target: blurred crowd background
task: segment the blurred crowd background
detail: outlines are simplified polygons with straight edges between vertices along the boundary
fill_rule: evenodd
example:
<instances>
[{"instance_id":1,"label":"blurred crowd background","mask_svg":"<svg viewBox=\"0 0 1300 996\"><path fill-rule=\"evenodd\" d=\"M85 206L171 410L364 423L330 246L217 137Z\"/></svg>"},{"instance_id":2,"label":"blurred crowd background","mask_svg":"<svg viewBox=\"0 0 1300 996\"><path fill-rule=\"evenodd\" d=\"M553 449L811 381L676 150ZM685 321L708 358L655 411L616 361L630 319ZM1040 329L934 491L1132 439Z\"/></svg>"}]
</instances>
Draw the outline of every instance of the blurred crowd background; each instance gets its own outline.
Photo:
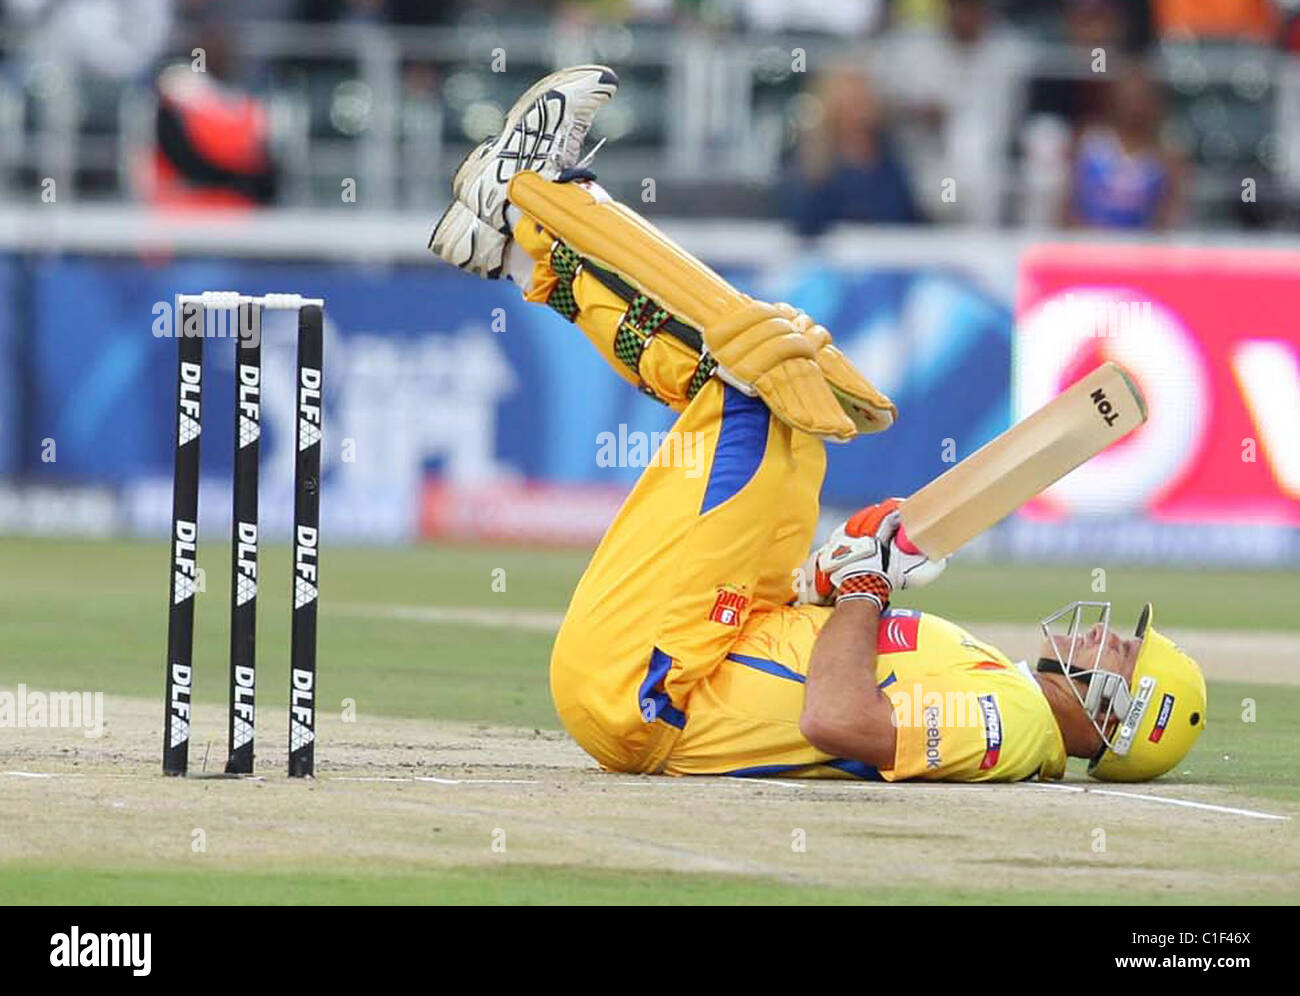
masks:
<instances>
[{"instance_id":1,"label":"blurred crowd background","mask_svg":"<svg viewBox=\"0 0 1300 996\"><path fill-rule=\"evenodd\" d=\"M785 218L799 233L814 234L841 220L881 223L1162 230L1293 226L1300 197L1300 0L436 0L0 0L0 196L31 199L53 178L60 200L337 206L342 178L355 179L357 206L379 210L437 206L446 174L472 144L493 133L519 90L556 65L598 60L618 68L624 90L598 121L596 136L612 139L598 162L602 178L625 196L654 179L653 211L663 215Z\"/></svg>"},{"instance_id":2,"label":"blurred crowd background","mask_svg":"<svg viewBox=\"0 0 1300 996\"><path fill-rule=\"evenodd\" d=\"M550 309L526 304L510 283L475 280L435 260L425 246L461 156L501 127L505 111L526 87L556 67L596 61L616 67L624 86L595 122L599 180L746 292L808 310L901 410L890 432L830 452L823 496L827 516L922 486L1107 358L1123 363L1147 392L1152 421L962 553L1000 559L1294 566L1300 557L1300 323L1294 231L1300 220L1300 0L70 0L0 1L0 533L164 536L170 519L176 349L166 322L175 293L199 291L293 292L326 298L324 530L331 542L500 541L593 545L641 470L631 446L615 467L597 458L599 440L668 430L673 413L623 385ZM286 536L292 504L292 320L266 320L262 499L267 536ZM202 520L219 535L229 514L235 352L208 328Z\"/></svg>"}]
</instances>

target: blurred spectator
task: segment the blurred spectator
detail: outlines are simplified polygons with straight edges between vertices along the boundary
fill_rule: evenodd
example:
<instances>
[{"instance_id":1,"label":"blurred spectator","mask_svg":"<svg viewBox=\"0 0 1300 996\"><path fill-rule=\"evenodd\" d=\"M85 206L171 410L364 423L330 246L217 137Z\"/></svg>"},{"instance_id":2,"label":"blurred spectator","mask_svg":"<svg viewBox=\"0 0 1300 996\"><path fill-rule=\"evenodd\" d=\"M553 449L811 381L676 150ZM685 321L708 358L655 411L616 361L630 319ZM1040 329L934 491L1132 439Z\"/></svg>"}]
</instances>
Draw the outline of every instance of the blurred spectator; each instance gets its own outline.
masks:
<instances>
[{"instance_id":1,"label":"blurred spectator","mask_svg":"<svg viewBox=\"0 0 1300 996\"><path fill-rule=\"evenodd\" d=\"M1084 128L1079 135L1073 157L1072 184L1067 221L1076 226L1118 229L1164 229L1181 219L1183 204L1183 164L1181 156L1161 138L1165 106L1161 89L1144 71L1134 68L1123 71L1110 86L1108 113L1103 121Z\"/></svg>"},{"instance_id":2,"label":"blurred spectator","mask_svg":"<svg viewBox=\"0 0 1300 996\"><path fill-rule=\"evenodd\" d=\"M1121 3L1117 0L1067 0L1063 17L1067 40L1071 44L1089 51L1100 48L1112 55L1118 54L1119 50L1127 47L1127 27Z\"/></svg>"},{"instance_id":3,"label":"blurred spectator","mask_svg":"<svg viewBox=\"0 0 1300 996\"><path fill-rule=\"evenodd\" d=\"M1016 118L1023 93L1018 80L1025 70L1028 56L1023 41L996 22L988 0L945 0L943 29L906 30L890 36L878 67L887 95L899 105L900 119L908 122L901 136L921 179L922 201L932 215L994 225L1001 219L1011 122ZM950 190L956 199L943 197Z\"/></svg>"},{"instance_id":4,"label":"blurred spectator","mask_svg":"<svg viewBox=\"0 0 1300 996\"><path fill-rule=\"evenodd\" d=\"M1065 42L1073 49L1074 66L1044 65L1039 69L1045 73L1032 81L1028 99L1028 114L1031 119L1040 114L1054 115L1076 126L1080 126L1099 117L1107 106L1108 77L1093 70L1094 51L1101 49L1107 60L1116 59L1128 46L1128 36L1120 0L1067 0L1064 13ZM1060 69L1079 69L1081 73L1060 74Z\"/></svg>"},{"instance_id":5,"label":"blurred spectator","mask_svg":"<svg viewBox=\"0 0 1300 996\"><path fill-rule=\"evenodd\" d=\"M927 28L937 29L941 28L946 14L946 0L891 0L886 14L889 30Z\"/></svg>"},{"instance_id":6,"label":"blurred spectator","mask_svg":"<svg viewBox=\"0 0 1300 996\"><path fill-rule=\"evenodd\" d=\"M292 22L299 0L175 0L175 13L178 29L176 35L177 51L189 51L189 46L180 42L205 33L218 30L231 39L231 56L226 67L224 82L228 85L250 85L256 82L264 85L274 75L276 61L273 55L245 43L246 39L262 31L263 25Z\"/></svg>"},{"instance_id":7,"label":"blurred spectator","mask_svg":"<svg viewBox=\"0 0 1300 996\"><path fill-rule=\"evenodd\" d=\"M267 204L275 197L276 173L272 159L266 109L260 100L233 87L229 82L231 67L230 51L225 31L209 28L198 40L203 62L171 65L158 76L157 89L156 139L151 173L145 184L149 199L159 206L195 208L238 208Z\"/></svg>"},{"instance_id":8,"label":"blurred spectator","mask_svg":"<svg viewBox=\"0 0 1300 996\"><path fill-rule=\"evenodd\" d=\"M1238 39L1264 43L1270 42L1276 37L1280 27L1276 10L1271 0L1152 0L1157 28L1163 39L1174 41L1200 39L1223 40Z\"/></svg>"},{"instance_id":9,"label":"blurred spectator","mask_svg":"<svg viewBox=\"0 0 1300 996\"><path fill-rule=\"evenodd\" d=\"M1154 42L1154 28L1151 7L1153 0L1004 0L1003 13L1011 21L1045 40L1053 40L1062 31L1075 44L1086 44L1095 38L1110 50L1117 42L1127 54L1144 51Z\"/></svg>"},{"instance_id":10,"label":"blurred spectator","mask_svg":"<svg viewBox=\"0 0 1300 996\"><path fill-rule=\"evenodd\" d=\"M176 21L182 25L202 25L220 24L227 26L264 22L283 22L293 20L299 0L174 0Z\"/></svg>"},{"instance_id":11,"label":"blurred spectator","mask_svg":"<svg viewBox=\"0 0 1300 996\"><path fill-rule=\"evenodd\" d=\"M461 0L295 0L297 19L310 22L384 22L401 25L420 26L451 23L466 9L480 9L488 6L481 2L467 4Z\"/></svg>"},{"instance_id":12,"label":"blurred spectator","mask_svg":"<svg viewBox=\"0 0 1300 996\"><path fill-rule=\"evenodd\" d=\"M819 111L814 125L800 137L797 169L782 185L785 212L801 235L816 235L839 221L908 224L923 220L916 206L904 168L883 125L881 108L873 86L864 71L854 65L839 65L825 73L814 92Z\"/></svg>"},{"instance_id":13,"label":"blurred spectator","mask_svg":"<svg viewBox=\"0 0 1300 996\"><path fill-rule=\"evenodd\" d=\"M1300 0L1287 0L1280 11L1282 24L1279 29L1280 43L1282 48L1290 53L1300 52Z\"/></svg>"},{"instance_id":14,"label":"blurred spectator","mask_svg":"<svg viewBox=\"0 0 1300 996\"><path fill-rule=\"evenodd\" d=\"M779 0L740 0L740 13L743 23L754 30L764 32L821 32L847 38L865 36L881 24L885 6L883 0Z\"/></svg>"},{"instance_id":15,"label":"blurred spectator","mask_svg":"<svg viewBox=\"0 0 1300 996\"><path fill-rule=\"evenodd\" d=\"M309 22L323 22L377 20L382 8L382 0L301 0L298 6L297 18Z\"/></svg>"},{"instance_id":16,"label":"blurred spectator","mask_svg":"<svg viewBox=\"0 0 1300 996\"><path fill-rule=\"evenodd\" d=\"M1150 12L1146 0L1066 0L1061 23L1069 53L1041 57L1029 86L1026 114L1018 139L1024 157L1022 195L1015 204L1018 220L1035 227L1057 226L1069 213L1072 170L1078 136L1094 125L1109 127L1114 76L1108 69L1120 70L1123 53L1142 51L1151 38ZM1105 62L1097 62L1099 52Z\"/></svg>"},{"instance_id":17,"label":"blurred spectator","mask_svg":"<svg viewBox=\"0 0 1300 996\"><path fill-rule=\"evenodd\" d=\"M129 80L151 69L167 41L172 21L170 0L6 0L2 9L13 23L32 32L28 42L28 55L32 62L44 61L104 79Z\"/></svg>"}]
</instances>

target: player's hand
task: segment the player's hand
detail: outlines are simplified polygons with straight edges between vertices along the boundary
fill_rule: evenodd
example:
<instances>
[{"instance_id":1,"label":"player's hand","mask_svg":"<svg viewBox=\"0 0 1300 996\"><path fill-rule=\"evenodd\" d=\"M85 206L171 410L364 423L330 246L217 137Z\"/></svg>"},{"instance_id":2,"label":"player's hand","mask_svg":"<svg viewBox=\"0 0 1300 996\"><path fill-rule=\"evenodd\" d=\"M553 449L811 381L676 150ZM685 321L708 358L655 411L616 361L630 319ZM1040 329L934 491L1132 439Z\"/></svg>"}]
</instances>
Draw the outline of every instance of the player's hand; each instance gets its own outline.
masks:
<instances>
[{"instance_id":1,"label":"player's hand","mask_svg":"<svg viewBox=\"0 0 1300 996\"><path fill-rule=\"evenodd\" d=\"M901 513L893 510L882 522L880 532L889 535L888 573L894 588L902 590L919 588L929 584L942 574L946 567L948 558L933 561L908 541L905 535L900 535Z\"/></svg>"},{"instance_id":2,"label":"player's hand","mask_svg":"<svg viewBox=\"0 0 1300 996\"><path fill-rule=\"evenodd\" d=\"M870 599L883 611L895 586L889 575L889 533L881 534L883 523L899 504L899 498L890 500L862 509L834 531L826 542L813 556L811 564L814 590L822 604L854 599Z\"/></svg>"},{"instance_id":3,"label":"player's hand","mask_svg":"<svg viewBox=\"0 0 1300 996\"><path fill-rule=\"evenodd\" d=\"M937 578L946 566L946 559L932 562L919 550L898 537L900 499L893 498L861 510L834 531L825 544L814 552L802 573L798 602L824 604L855 598L870 598L883 611L893 590L922 587Z\"/></svg>"}]
</instances>

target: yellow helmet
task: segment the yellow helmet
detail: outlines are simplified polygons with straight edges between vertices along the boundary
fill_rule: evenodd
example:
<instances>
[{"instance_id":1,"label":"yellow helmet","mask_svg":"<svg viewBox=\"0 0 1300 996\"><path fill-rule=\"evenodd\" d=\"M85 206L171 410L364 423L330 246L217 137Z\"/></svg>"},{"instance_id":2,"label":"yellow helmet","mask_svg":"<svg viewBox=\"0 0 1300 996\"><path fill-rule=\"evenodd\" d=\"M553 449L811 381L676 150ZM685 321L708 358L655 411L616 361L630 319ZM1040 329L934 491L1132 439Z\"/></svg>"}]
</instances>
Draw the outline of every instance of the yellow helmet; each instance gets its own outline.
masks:
<instances>
[{"instance_id":1,"label":"yellow helmet","mask_svg":"<svg viewBox=\"0 0 1300 996\"><path fill-rule=\"evenodd\" d=\"M1103 738L1103 747L1090 759L1088 774L1102 781L1133 782L1151 780L1167 772L1185 757L1205 728L1207 695L1204 677L1197 663L1153 627L1153 607L1146 603L1134 634L1142 640L1129 686L1129 704L1112 736Z\"/></svg>"}]
</instances>

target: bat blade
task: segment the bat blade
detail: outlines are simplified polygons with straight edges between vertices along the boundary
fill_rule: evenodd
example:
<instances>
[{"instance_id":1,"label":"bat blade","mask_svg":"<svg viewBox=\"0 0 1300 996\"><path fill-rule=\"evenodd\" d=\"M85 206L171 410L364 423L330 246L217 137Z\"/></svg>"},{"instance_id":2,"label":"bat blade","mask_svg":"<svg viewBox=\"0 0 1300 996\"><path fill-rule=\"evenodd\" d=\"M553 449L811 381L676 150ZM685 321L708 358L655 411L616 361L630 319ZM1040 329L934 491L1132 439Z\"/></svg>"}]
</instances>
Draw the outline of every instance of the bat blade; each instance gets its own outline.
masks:
<instances>
[{"instance_id":1,"label":"bat blade","mask_svg":"<svg viewBox=\"0 0 1300 996\"><path fill-rule=\"evenodd\" d=\"M1035 412L905 499L900 508L902 527L906 540L933 559L945 557L1008 515L1061 478L1147 421L1147 409L1141 392L1127 372L1116 363L1107 361Z\"/></svg>"}]
</instances>

